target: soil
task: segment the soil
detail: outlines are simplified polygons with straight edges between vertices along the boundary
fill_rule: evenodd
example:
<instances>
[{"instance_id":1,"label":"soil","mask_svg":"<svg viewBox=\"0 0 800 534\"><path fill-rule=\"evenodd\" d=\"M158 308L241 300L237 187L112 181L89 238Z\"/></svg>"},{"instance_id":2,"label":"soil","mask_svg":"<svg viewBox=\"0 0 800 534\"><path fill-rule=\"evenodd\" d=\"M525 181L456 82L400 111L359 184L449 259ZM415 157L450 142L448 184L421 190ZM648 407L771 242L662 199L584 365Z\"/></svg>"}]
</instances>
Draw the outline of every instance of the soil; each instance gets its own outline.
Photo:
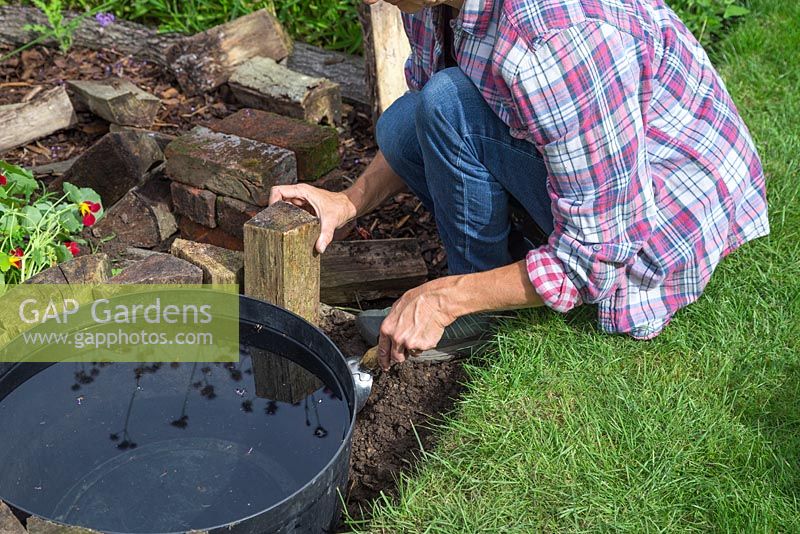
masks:
<instances>
[{"instance_id":1,"label":"soil","mask_svg":"<svg viewBox=\"0 0 800 534\"><path fill-rule=\"evenodd\" d=\"M372 502L381 492L393 495L399 474L413 468L421 446L430 448L437 437L431 425L452 409L466 377L459 362L431 364L408 363L376 376L372 396L359 416L353 442L350 485L347 497L348 512L355 520L368 517ZM193 97L184 96L172 75L158 66L121 55L112 50L96 51L74 48L67 55L42 47L35 47L0 64L0 105L21 102L40 92L70 79L102 79L113 75L127 78L143 89L160 97L163 105L153 129L170 134L179 134L202 122L226 116L239 109L224 86L209 94ZM446 261L433 218L412 194L399 194L370 215L360 218L348 239L415 237L419 240L431 278L442 276ZM6 153L2 159L29 168L66 160L79 155L108 131L108 123L88 113L78 112L79 123L75 128L57 133ZM343 162L341 166L346 182L355 180L372 159L377 149L373 140L370 120L364 112L348 108L346 124L340 129L340 144ZM351 314L334 312L322 326L347 356L360 356L368 348L359 338ZM127 258L117 246L105 245L120 267L139 258ZM0 56L11 50L0 45Z\"/></svg>"},{"instance_id":2,"label":"soil","mask_svg":"<svg viewBox=\"0 0 800 534\"><path fill-rule=\"evenodd\" d=\"M375 376L371 396L358 416L352 443L350 482L346 499L349 516L356 520L369 517L372 505L381 492L392 497L395 493L396 484L400 474L412 470L419 457L420 445L427 451L435 444L437 437L433 424L441 420L442 415L450 412L463 391L466 375L460 361L430 363L407 361ZM346 356L361 356L368 347L359 336L351 314L334 309L323 315L322 327Z\"/></svg>"}]
</instances>

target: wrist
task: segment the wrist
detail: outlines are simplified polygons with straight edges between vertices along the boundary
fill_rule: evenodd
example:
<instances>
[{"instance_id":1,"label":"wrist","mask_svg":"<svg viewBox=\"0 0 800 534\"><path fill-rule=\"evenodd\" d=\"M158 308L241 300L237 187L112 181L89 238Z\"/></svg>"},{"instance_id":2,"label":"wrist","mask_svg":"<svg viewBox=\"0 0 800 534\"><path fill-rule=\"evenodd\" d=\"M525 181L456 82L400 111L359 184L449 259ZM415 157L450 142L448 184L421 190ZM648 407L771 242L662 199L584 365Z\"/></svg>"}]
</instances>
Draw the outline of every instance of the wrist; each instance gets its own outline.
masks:
<instances>
[{"instance_id":1,"label":"wrist","mask_svg":"<svg viewBox=\"0 0 800 534\"><path fill-rule=\"evenodd\" d=\"M342 210L344 219L340 222L343 224L355 218L359 215L359 203L357 202L356 195L351 191L353 187L351 187L340 193L342 201Z\"/></svg>"},{"instance_id":2,"label":"wrist","mask_svg":"<svg viewBox=\"0 0 800 534\"><path fill-rule=\"evenodd\" d=\"M426 284L431 296L435 298L439 311L449 324L456 320L457 318L475 311L471 309L469 296L469 291L467 287L468 281L465 275L452 275L430 281Z\"/></svg>"}]
</instances>

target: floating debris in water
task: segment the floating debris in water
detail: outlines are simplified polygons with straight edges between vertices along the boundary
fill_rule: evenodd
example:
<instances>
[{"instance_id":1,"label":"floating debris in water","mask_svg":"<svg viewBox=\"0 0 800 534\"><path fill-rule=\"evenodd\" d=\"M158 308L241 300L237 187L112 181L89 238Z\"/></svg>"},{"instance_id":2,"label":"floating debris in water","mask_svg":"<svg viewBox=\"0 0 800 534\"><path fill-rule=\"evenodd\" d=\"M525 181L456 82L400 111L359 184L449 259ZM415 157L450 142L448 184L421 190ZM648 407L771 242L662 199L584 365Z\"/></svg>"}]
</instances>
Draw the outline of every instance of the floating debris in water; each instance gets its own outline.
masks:
<instances>
[{"instance_id":1,"label":"floating debris in water","mask_svg":"<svg viewBox=\"0 0 800 534\"><path fill-rule=\"evenodd\" d=\"M241 397L245 396L245 395L247 392L248 391L244 388L236 388L235 391L236 394Z\"/></svg>"},{"instance_id":2,"label":"floating debris in water","mask_svg":"<svg viewBox=\"0 0 800 534\"><path fill-rule=\"evenodd\" d=\"M328 431L323 428L319 426L314 430L314 435L319 438L324 438L328 435Z\"/></svg>"},{"instance_id":3,"label":"floating debris in water","mask_svg":"<svg viewBox=\"0 0 800 534\"><path fill-rule=\"evenodd\" d=\"M85 398L82 394L80 397L79 395L76 399L77 404L80 405L82 404L83 400L85 400Z\"/></svg>"}]
</instances>

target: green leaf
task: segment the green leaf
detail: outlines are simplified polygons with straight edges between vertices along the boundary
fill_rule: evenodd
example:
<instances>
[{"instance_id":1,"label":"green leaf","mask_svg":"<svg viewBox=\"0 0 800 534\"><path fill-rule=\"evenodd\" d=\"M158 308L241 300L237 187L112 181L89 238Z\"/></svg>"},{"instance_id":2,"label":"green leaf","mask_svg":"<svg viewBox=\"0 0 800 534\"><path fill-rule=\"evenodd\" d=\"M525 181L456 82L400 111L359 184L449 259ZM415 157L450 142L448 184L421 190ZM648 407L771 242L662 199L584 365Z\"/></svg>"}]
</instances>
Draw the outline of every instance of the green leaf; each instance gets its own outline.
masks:
<instances>
[{"instance_id":1,"label":"green leaf","mask_svg":"<svg viewBox=\"0 0 800 534\"><path fill-rule=\"evenodd\" d=\"M89 201L97 203L101 203L101 198L92 188L79 188L68 182L64 182L63 189L69 200L77 204L78 204L84 201Z\"/></svg>"},{"instance_id":2,"label":"green leaf","mask_svg":"<svg viewBox=\"0 0 800 534\"><path fill-rule=\"evenodd\" d=\"M21 225L29 229L35 228L41 221L43 216L41 210L36 206L30 205L24 207L22 211L22 216L23 214Z\"/></svg>"},{"instance_id":3,"label":"green leaf","mask_svg":"<svg viewBox=\"0 0 800 534\"><path fill-rule=\"evenodd\" d=\"M73 256L69 250L68 250L64 244L60 244L55 247L55 254L56 258L59 263L66 261L73 258Z\"/></svg>"},{"instance_id":4,"label":"green leaf","mask_svg":"<svg viewBox=\"0 0 800 534\"><path fill-rule=\"evenodd\" d=\"M750 10L746 7L734 4L731 4L726 7L723 17L725 19L740 17L750 14Z\"/></svg>"},{"instance_id":5,"label":"green leaf","mask_svg":"<svg viewBox=\"0 0 800 534\"><path fill-rule=\"evenodd\" d=\"M18 223L16 214L12 213L5 213L0 219L0 235L10 236L16 231L18 227Z\"/></svg>"},{"instance_id":6,"label":"green leaf","mask_svg":"<svg viewBox=\"0 0 800 534\"><path fill-rule=\"evenodd\" d=\"M78 218L76 212L72 211L65 212L61 214L60 221L61 225L67 233L72 234L79 232L83 226L81 222Z\"/></svg>"},{"instance_id":7,"label":"green leaf","mask_svg":"<svg viewBox=\"0 0 800 534\"><path fill-rule=\"evenodd\" d=\"M0 272L4 273L5 272L6 272L10 269L11 265L9 259L10 261L10 257L9 255L4 253L0 253Z\"/></svg>"}]
</instances>

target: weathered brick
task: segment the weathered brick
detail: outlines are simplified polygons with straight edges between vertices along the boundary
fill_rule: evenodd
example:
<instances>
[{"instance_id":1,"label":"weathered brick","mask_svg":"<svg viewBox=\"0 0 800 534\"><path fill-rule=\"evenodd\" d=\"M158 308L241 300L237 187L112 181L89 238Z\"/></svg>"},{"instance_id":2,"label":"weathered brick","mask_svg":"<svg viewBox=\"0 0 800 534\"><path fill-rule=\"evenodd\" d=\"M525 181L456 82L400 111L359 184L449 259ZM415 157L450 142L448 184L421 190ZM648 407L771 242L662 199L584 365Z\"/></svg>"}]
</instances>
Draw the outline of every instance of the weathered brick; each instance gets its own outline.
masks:
<instances>
[{"instance_id":1,"label":"weathered brick","mask_svg":"<svg viewBox=\"0 0 800 534\"><path fill-rule=\"evenodd\" d=\"M174 210L177 214L185 216L193 221L208 227L213 228L217 226L216 219L216 207L217 195L213 192L201 189L177 182L171 182L171 192Z\"/></svg>"},{"instance_id":2,"label":"weathered brick","mask_svg":"<svg viewBox=\"0 0 800 534\"><path fill-rule=\"evenodd\" d=\"M243 239L230 234L219 227L213 229L198 224L185 217L180 217L178 224L182 238L188 240L215 245L226 249L243 251L244 248Z\"/></svg>"},{"instance_id":3,"label":"weathered brick","mask_svg":"<svg viewBox=\"0 0 800 534\"><path fill-rule=\"evenodd\" d=\"M173 243L171 249L172 254L201 268L203 272L203 283L210 284L237 284L242 286L244 273L244 258L242 252L218 247L214 245L195 242L177 238Z\"/></svg>"},{"instance_id":4,"label":"weathered brick","mask_svg":"<svg viewBox=\"0 0 800 534\"><path fill-rule=\"evenodd\" d=\"M304 121L264 111L252 109L243 109L223 119L209 124L209 128L218 132L235 135L291 150L296 155L298 180L303 181L314 181L339 166L341 161L338 146L338 133L334 128L312 124Z\"/></svg>"},{"instance_id":5,"label":"weathered brick","mask_svg":"<svg viewBox=\"0 0 800 534\"><path fill-rule=\"evenodd\" d=\"M219 196L217 200L216 208L217 222L218 227L230 234L240 239L243 239L243 230L244 224L263 209L255 205L243 202L234 198Z\"/></svg>"},{"instance_id":6,"label":"weathered brick","mask_svg":"<svg viewBox=\"0 0 800 534\"><path fill-rule=\"evenodd\" d=\"M207 128L198 126L168 145L165 152L167 159L166 172L173 180L261 206L268 206L269 192L272 186L295 183L297 178L296 160L293 152L273 145L213 131Z\"/></svg>"}]
</instances>

